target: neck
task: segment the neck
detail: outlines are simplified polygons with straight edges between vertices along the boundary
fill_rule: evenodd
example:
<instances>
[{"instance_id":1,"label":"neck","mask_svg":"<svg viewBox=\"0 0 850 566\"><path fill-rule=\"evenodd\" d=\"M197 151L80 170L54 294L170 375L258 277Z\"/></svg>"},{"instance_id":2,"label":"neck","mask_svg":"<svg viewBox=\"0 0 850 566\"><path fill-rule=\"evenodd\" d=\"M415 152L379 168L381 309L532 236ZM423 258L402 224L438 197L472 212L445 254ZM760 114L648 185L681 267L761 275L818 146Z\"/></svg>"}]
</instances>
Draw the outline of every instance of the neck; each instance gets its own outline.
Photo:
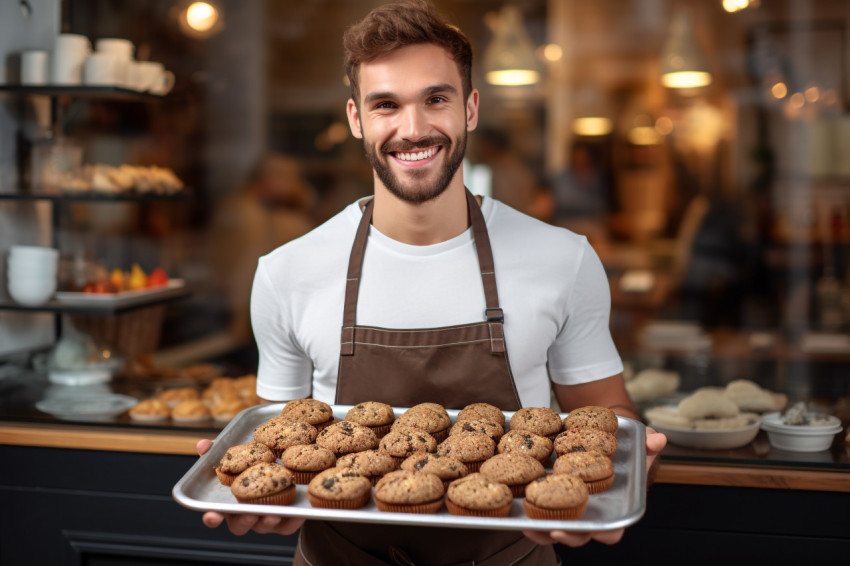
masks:
<instances>
[{"instance_id":1,"label":"neck","mask_svg":"<svg viewBox=\"0 0 850 566\"><path fill-rule=\"evenodd\" d=\"M449 186L440 196L427 202L415 204L400 200L385 188L376 177L373 217L372 223L381 233L399 242L411 245L431 245L451 239L463 233L469 226L465 191L462 176L459 171Z\"/></svg>"}]
</instances>

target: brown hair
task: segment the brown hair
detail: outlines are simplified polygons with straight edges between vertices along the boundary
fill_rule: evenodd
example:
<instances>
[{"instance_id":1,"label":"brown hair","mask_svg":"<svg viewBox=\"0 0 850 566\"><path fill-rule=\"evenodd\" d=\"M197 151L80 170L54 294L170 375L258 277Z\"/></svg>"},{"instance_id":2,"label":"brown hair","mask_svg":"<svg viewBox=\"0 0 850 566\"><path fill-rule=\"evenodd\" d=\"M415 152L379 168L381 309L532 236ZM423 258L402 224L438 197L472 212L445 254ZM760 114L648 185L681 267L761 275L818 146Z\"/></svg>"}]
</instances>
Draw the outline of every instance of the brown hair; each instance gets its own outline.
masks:
<instances>
[{"instance_id":1,"label":"brown hair","mask_svg":"<svg viewBox=\"0 0 850 566\"><path fill-rule=\"evenodd\" d=\"M468 97L472 89L471 79L472 51L470 42L458 28L448 23L435 9L431 3L425 0L404 0L375 8L360 22L349 28L343 35L344 65L352 90L352 98L359 107L358 71L361 63L373 61L404 47L419 44L433 44L444 48L457 65L461 77L464 100Z\"/></svg>"}]
</instances>

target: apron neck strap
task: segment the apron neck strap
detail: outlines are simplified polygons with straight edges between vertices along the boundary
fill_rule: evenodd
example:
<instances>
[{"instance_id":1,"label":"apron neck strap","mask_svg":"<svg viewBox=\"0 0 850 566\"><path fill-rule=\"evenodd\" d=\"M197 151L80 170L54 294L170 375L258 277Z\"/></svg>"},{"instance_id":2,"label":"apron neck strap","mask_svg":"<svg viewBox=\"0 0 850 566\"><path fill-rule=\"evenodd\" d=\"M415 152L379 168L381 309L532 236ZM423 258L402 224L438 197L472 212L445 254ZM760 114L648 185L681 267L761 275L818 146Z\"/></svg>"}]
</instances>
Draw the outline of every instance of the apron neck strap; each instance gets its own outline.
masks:
<instances>
[{"instance_id":1,"label":"apron neck strap","mask_svg":"<svg viewBox=\"0 0 850 566\"><path fill-rule=\"evenodd\" d=\"M470 191L466 189L468 216L472 231L482 279L486 302L485 319L489 322L503 322L503 315L499 304L494 265L489 236L484 218L477 201ZM348 264L343 320L343 329L354 328L356 320L356 309L362 263L374 205L374 198L370 198L363 210L362 217L356 233Z\"/></svg>"}]
</instances>

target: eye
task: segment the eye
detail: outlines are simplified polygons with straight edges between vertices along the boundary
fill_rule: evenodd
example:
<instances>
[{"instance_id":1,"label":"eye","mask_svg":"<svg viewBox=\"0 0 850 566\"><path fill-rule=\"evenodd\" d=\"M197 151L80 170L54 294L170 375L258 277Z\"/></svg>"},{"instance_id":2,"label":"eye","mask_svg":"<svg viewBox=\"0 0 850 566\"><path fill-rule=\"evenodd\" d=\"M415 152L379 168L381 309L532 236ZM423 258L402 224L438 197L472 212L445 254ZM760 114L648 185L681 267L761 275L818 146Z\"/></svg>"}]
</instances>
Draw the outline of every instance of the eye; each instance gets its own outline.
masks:
<instances>
[{"instance_id":1,"label":"eye","mask_svg":"<svg viewBox=\"0 0 850 566\"><path fill-rule=\"evenodd\" d=\"M375 109L391 109L395 107L394 103L393 103L389 101L382 101L384 102L380 102L375 105Z\"/></svg>"},{"instance_id":2,"label":"eye","mask_svg":"<svg viewBox=\"0 0 850 566\"><path fill-rule=\"evenodd\" d=\"M447 98L441 95L437 95L429 98L428 102L431 104L437 104L447 102Z\"/></svg>"}]
</instances>

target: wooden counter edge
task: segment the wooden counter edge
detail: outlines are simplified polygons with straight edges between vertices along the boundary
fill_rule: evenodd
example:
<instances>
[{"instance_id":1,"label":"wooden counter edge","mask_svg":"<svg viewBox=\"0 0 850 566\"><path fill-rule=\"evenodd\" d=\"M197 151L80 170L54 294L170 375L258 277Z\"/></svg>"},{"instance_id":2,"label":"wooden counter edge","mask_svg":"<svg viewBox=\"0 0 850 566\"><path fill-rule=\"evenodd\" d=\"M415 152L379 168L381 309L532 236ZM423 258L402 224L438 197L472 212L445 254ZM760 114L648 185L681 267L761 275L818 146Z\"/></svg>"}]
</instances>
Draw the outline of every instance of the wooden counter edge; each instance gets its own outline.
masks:
<instances>
[{"instance_id":1,"label":"wooden counter edge","mask_svg":"<svg viewBox=\"0 0 850 566\"><path fill-rule=\"evenodd\" d=\"M779 467L731 465L693 464L674 463L662 461L657 472L655 483L735 487L749 487L773 489L788 489L812 491L850 492L850 473L844 471L820 470L808 470Z\"/></svg>"},{"instance_id":2,"label":"wooden counter edge","mask_svg":"<svg viewBox=\"0 0 850 566\"><path fill-rule=\"evenodd\" d=\"M197 441L203 438L214 438L215 434L208 431L199 432L140 429L124 429L91 427L64 424L60 426L48 424L32 423L23 424L15 423L5 423L0 426L0 444L24 446L148 453L183 455L197 455L196 446Z\"/></svg>"}]
</instances>

